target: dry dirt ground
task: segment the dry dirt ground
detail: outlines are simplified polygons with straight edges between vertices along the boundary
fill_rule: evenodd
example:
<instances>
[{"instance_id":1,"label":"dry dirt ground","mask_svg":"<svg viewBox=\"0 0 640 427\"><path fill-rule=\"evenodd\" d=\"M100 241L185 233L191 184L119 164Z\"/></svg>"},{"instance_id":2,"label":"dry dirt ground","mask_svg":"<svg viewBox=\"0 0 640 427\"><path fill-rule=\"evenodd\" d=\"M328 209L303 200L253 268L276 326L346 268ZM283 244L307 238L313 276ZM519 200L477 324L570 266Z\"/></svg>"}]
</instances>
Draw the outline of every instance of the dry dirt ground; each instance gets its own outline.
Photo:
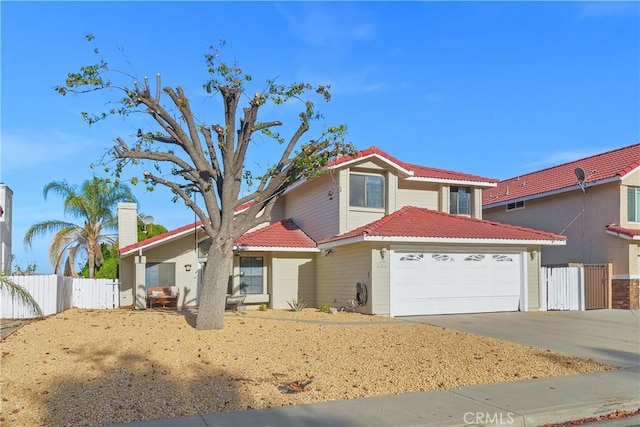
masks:
<instances>
[{"instance_id":1,"label":"dry dirt ground","mask_svg":"<svg viewBox=\"0 0 640 427\"><path fill-rule=\"evenodd\" d=\"M297 312L274 310L226 314L224 330L200 331L193 328L193 315L173 311L87 310L73 309L24 326L1 343L1 421L3 425L28 426L92 425L268 407L457 387L469 385L584 373L610 369L606 366L547 351L442 328L353 313L326 314L312 308ZM310 382L301 393L283 393L278 387L295 381Z\"/></svg>"}]
</instances>

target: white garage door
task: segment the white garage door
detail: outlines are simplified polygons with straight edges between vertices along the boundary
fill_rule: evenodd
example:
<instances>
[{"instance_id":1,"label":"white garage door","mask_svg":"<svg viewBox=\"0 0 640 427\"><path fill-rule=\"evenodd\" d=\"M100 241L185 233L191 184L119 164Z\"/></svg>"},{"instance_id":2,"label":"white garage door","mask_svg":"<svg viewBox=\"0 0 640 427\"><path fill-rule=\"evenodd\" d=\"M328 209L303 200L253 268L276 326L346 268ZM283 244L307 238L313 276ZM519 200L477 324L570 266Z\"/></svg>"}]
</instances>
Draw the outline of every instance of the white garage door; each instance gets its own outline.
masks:
<instances>
[{"instance_id":1,"label":"white garage door","mask_svg":"<svg viewBox=\"0 0 640 427\"><path fill-rule=\"evenodd\" d=\"M504 253L466 253L394 251L391 268L391 315L396 316L411 315L517 311L519 307L521 280L522 280L520 255Z\"/></svg>"}]
</instances>

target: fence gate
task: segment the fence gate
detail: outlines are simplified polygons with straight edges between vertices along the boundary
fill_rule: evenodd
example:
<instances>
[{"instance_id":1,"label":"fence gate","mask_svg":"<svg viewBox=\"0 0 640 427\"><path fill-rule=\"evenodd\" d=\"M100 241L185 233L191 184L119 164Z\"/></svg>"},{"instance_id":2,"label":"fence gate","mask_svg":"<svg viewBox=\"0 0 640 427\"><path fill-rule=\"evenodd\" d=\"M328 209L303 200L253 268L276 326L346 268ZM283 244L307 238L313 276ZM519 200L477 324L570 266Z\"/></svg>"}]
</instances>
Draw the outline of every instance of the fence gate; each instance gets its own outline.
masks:
<instances>
[{"instance_id":1,"label":"fence gate","mask_svg":"<svg viewBox=\"0 0 640 427\"><path fill-rule=\"evenodd\" d=\"M587 310L592 309L603 309L607 308L608 298L607 289L608 291L608 269L606 264L584 264L585 286L585 307Z\"/></svg>"},{"instance_id":2,"label":"fence gate","mask_svg":"<svg viewBox=\"0 0 640 427\"><path fill-rule=\"evenodd\" d=\"M584 279L583 268L579 266L557 266L555 267L542 267L541 271L545 289L546 301L542 304L545 310L585 310L584 289Z\"/></svg>"}]
</instances>

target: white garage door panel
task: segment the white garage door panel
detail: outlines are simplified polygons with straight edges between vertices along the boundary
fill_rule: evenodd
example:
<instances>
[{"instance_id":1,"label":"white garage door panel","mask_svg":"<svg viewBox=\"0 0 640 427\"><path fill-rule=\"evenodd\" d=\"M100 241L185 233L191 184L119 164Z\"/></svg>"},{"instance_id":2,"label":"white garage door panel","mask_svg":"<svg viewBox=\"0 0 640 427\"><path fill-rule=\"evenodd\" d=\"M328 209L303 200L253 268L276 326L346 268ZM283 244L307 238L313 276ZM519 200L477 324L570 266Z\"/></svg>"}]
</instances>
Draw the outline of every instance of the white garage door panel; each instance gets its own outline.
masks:
<instances>
[{"instance_id":1,"label":"white garage door panel","mask_svg":"<svg viewBox=\"0 0 640 427\"><path fill-rule=\"evenodd\" d=\"M396 251L392 260L392 281L393 315L409 315L511 311L519 310L521 270L519 254L484 254L464 253L460 254L421 252L408 252Z\"/></svg>"}]
</instances>

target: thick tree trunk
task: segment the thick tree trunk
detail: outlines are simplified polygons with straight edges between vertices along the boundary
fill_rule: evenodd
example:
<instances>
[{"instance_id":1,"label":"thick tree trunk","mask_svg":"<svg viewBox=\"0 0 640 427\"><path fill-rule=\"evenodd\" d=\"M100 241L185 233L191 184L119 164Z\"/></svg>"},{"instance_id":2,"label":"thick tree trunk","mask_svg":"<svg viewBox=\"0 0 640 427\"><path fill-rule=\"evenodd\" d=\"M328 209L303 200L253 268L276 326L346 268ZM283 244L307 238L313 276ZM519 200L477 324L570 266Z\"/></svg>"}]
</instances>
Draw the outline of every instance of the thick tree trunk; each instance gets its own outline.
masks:
<instances>
[{"instance_id":1,"label":"thick tree trunk","mask_svg":"<svg viewBox=\"0 0 640 427\"><path fill-rule=\"evenodd\" d=\"M222 329L224 325L224 315L227 289L232 270L233 251L231 245L227 248L217 248L212 244L207 257L207 263L200 292L198 312L196 322L196 328L201 330L212 329Z\"/></svg>"}]
</instances>

